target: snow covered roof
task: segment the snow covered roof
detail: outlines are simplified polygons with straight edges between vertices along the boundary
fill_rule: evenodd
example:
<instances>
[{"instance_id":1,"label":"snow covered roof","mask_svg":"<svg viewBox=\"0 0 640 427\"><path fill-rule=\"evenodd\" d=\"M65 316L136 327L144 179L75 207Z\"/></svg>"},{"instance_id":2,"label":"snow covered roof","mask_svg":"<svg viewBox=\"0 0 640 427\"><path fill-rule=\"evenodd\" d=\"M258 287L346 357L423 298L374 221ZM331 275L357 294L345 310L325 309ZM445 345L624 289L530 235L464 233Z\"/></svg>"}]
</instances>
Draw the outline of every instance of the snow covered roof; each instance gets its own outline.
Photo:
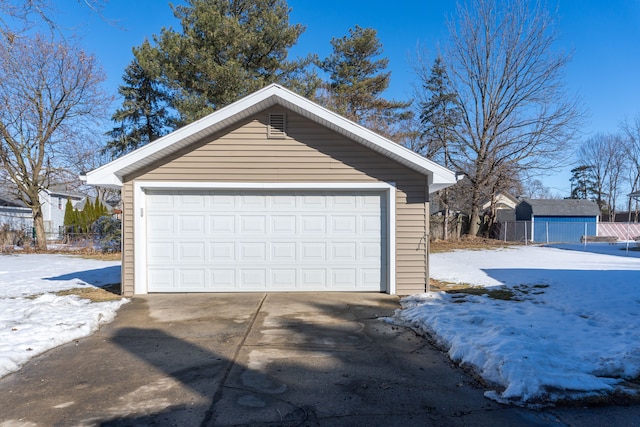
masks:
<instances>
[{"instance_id":1,"label":"snow covered roof","mask_svg":"<svg viewBox=\"0 0 640 427\"><path fill-rule=\"evenodd\" d=\"M272 84L203 118L181 128L99 168L87 173L86 178L87 184L116 188L121 187L125 176L142 169L192 144L216 133L250 116L275 105L279 105L322 125L414 170L429 177L429 191L434 192L457 183L455 173L416 153L297 94L277 84Z\"/></svg>"}]
</instances>

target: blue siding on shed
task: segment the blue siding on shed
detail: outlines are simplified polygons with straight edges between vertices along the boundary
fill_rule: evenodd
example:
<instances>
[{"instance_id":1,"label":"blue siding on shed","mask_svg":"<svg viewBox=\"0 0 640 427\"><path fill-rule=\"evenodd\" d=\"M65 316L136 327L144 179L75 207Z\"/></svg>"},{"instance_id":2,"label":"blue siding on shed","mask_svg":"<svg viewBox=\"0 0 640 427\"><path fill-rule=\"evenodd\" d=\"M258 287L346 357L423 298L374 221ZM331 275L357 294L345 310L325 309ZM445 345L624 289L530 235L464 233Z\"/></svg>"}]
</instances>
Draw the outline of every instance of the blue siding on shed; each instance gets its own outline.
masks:
<instances>
[{"instance_id":1,"label":"blue siding on shed","mask_svg":"<svg viewBox=\"0 0 640 427\"><path fill-rule=\"evenodd\" d=\"M595 236L597 231L597 217L586 217L550 216L534 216L533 223L533 241L541 243L552 242L574 243L581 241L581 237L585 234L585 223L586 225L586 235Z\"/></svg>"}]
</instances>

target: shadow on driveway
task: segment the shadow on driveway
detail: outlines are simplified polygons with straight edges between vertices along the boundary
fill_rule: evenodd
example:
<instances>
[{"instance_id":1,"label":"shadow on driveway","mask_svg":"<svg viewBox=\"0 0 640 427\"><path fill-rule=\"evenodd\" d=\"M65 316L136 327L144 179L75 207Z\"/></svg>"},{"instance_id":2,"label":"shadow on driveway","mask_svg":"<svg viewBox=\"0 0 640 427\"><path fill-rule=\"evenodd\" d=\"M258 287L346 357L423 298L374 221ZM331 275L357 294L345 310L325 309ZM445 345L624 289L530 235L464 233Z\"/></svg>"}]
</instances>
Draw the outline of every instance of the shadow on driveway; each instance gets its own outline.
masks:
<instances>
[{"instance_id":1,"label":"shadow on driveway","mask_svg":"<svg viewBox=\"0 0 640 427\"><path fill-rule=\"evenodd\" d=\"M103 418L100 425L114 426L159 424L215 426L248 425L310 426L319 425L451 425L466 423L478 425L522 425L525 420L531 421L538 416L520 409L505 408L484 398L474 381L452 368L447 357L411 331L382 321L381 317L390 316L398 306L396 298L384 295L344 294L265 294L240 328L228 323L230 319L194 317L174 327L175 335L156 328L127 327L118 329L110 340L145 364L163 372L169 380L162 383L156 397L163 395L167 405L145 413ZM243 296L238 294L229 304L242 304ZM145 397L139 393L129 398L141 400ZM151 295L149 301L152 307L154 298L168 298Z\"/></svg>"}]
</instances>

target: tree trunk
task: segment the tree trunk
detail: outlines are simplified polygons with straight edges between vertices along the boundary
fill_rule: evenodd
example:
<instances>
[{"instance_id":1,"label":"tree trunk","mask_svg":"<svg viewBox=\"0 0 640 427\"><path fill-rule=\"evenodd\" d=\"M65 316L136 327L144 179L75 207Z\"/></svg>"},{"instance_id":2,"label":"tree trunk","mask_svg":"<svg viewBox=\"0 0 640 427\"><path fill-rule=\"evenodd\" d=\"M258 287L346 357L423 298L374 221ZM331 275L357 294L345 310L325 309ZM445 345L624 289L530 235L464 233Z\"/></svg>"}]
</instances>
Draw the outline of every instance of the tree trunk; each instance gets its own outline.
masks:
<instances>
[{"instance_id":1,"label":"tree trunk","mask_svg":"<svg viewBox=\"0 0 640 427\"><path fill-rule=\"evenodd\" d=\"M469 235L474 237L477 236L480 229L480 218L479 209L480 201L478 185L474 182L474 187L472 190L471 207L470 222L469 231Z\"/></svg>"},{"instance_id":2,"label":"tree trunk","mask_svg":"<svg viewBox=\"0 0 640 427\"><path fill-rule=\"evenodd\" d=\"M470 222L469 235L474 237L477 236L480 228L480 216L477 207L473 207L471 215L470 218Z\"/></svg>"},{"instance_id":3,"label":"tree trunk","mask_svg":"<svg viewBox=\"0 0 640 427\"><path fill-rule=\"evenodd\" d=\"M44 225L44 220L41 206L38 202L37 205L33 207L33 215L34 225L36 236L36 246L37 250L42 251L47 251L46 235Z\"/></svg>"}]
</instances>

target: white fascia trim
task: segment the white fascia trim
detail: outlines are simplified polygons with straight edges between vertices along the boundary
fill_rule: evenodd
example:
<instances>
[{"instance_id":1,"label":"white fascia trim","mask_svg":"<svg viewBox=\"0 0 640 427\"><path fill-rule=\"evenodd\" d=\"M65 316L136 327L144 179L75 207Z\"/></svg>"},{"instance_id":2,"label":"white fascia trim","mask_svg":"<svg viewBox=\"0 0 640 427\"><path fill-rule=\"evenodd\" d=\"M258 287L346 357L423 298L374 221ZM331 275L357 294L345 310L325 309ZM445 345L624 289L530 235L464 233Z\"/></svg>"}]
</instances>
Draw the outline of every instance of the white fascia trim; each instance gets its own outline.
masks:
<instances>
[{"instance_id":1,"label":"white fascia trim","mask_svg":"<svg viewBox=\"0 0 640 427\"><path fill-rule=\"evenodd\" d=\"M396 295L396 190L395 183L384 183L380 182L368 183L274 183L214 182L187 182L135 181L134 186L134 272L134 294L148 294L147 284L146 247L147 236L146 229L146 195L145 190L196 189L225 190L305 190L368 190L384 192L387 198L387 294Z\"/></svg>"},{"instance_id":2,"label":"white fascia trim","mask_svg":"<svg viewBox=\"0 0 640 427\"><path fill-rule=\"evenodd\" d=\"M169 148L173 145L201 133L206 134L207 128L218 125L264 102L268 104L289 104L301 109L309 118L313 117L315 121L330 123L343 131L351 137L368 143L378 147L378 151L392 159L401 159L403 164L430 176L431 184L435 184L439 189L447 187L456 183L455 174L446 168L406 148L299 95L277 84L273 84L177 130L86 174L88 184L114 187L121 186L122 174L130 167L139 162L149 161L160 152Z\"/></svg>"}]
</instances>

